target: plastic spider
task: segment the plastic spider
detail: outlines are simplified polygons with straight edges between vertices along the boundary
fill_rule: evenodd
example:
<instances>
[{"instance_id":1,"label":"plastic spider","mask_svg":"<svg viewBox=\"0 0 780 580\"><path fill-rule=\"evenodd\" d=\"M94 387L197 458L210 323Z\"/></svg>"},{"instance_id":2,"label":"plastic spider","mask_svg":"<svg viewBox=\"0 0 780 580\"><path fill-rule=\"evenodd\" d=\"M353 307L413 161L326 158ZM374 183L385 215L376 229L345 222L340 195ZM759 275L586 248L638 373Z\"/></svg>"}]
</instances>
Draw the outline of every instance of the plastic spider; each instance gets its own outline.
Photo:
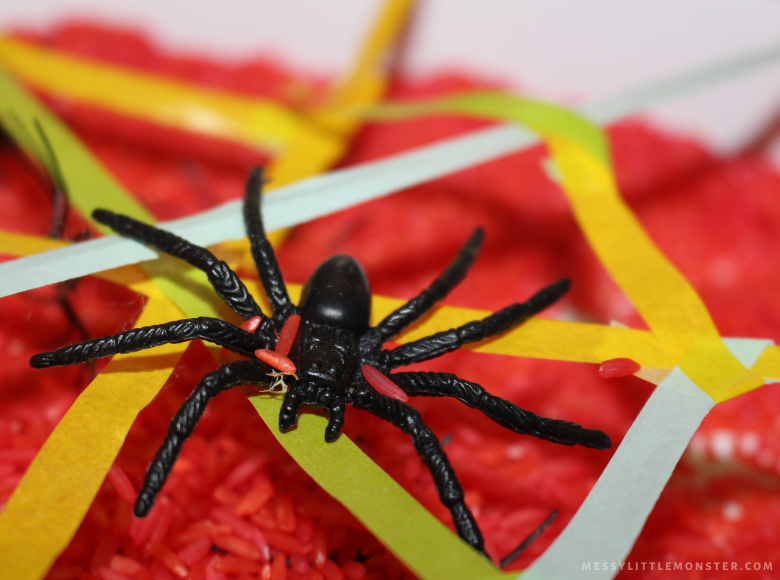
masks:
<instances>
[{"instance_id":1,"label":"plastic spider","mask_svg":"<svg viewBox=\"0 0 780 580\"><path fill-rule=\"evenodd\" d=\"M372 327L369 323L371 296L366 274L356 260L344 255L333 256L320 264L306 283L298 307L291 302L276 259L263 227L260 210L262 171L256 168L249 176L244 197L244 218L255 264L273 312L271 318L264 315L237 275L211 252L163 230L105 210L96 210L92 217L121 234L182 259L205 272L218 295L246 321L240 327L219 319L204 317L183 320L121 332L116 335L89 340L32 356L30 363L36 368L75 364L118 353L125 353L198 338L218 344L247 358L224 365L205 376L173 418L162 446L148 468L133 511L140 518L149 512L180 451L212 397L226 389L243 384L256 384L271 389L280 378L287 381L278 426L284 432L295 426L300 405L324 408L329 418L325 434L325 442L333 442L342 430L346 403L366 410L411 435L416 450L429 468L443 504L449 509L460 537L484 554L482 534L464 501L463 490L436 436L423 422L418 411L405 403L409 396L452 396L512 431L558 443L604 449L612 445L606 434L571 422L540 417L485 391L481 386L447 373L417 372L389 373L392 369L437 357L470 343L504 332L550 306L566 292L570 283L565 278L541 290L525 302L513 304L479 320L387 350L382 347L446 296L463 278L477 256L484 232L478 227L445 271L425 290Z\"/></svg>"}]
</instances>

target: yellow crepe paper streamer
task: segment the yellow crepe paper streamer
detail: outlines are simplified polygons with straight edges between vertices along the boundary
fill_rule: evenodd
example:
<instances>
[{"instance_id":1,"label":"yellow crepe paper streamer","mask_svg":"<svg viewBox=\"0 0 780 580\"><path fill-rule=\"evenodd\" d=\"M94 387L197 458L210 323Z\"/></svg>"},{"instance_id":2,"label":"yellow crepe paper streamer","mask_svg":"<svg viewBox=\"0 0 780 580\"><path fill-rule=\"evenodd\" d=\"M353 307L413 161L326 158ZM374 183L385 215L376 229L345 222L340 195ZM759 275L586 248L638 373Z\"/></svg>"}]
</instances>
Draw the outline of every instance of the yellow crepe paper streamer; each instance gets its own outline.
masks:
<instances>
[{"instance_id":1,"label":"yellow crepe paper streamer","mask_svg":"<svg viewBox=\"0 0 780 580\"><path fill-rule=\"evenodd\" d=\"M0 36L0 61L8 69L42 90L56 95L169 127L242 142L274 154L282 152L303 133L311 133L310 139L328 139L328 136L312 130L298 113L271 100L243 96L170 79L163 76L107 64L55 50L16 38Z\"/></svg>"},{"instance_id":2,"label":"yellow crepe paper streamer","mask_svg":"<svg viewBox=\"0 0 780 580\"><path fill-rule=\"evenodd\" d=\"M344 155L353 135L362 123L362 119L349 112L355 109L374 105L383 97L388 81L388 61L387 56L394 47L414 4L414 0L387 0L361 52L347 77L322 106L306 113L305 118L307 122L329 136L330 139L312 138L317 132L302 132L291 143L286 153L275 158L268 169L269 191L306 177L313 176L330 168ZM281 244L289 231L269 232L269 239L274 246ZM249 269L254 265L248 253L241 267Z\"/></svg>"},{"instance_id":3,"label":"yellow crepe paper streamer","mask_svg":"<svg viewBox=\"0 0 780 580\"><path fill-rule=\"evenodd\" d=\"M69 242L65 241L8 231L0 230L0 254L17 257L26 256L55 249L69 245Z\"/></svg>"},{"instance_id":4,"label":"yellow crepe paper streamer","mask_svg":"<svg viewBox=\"0 0 780 580\"><path fill-rule=\"evenodd\" d=\"M605 267L634 304L668 354L693 382L718 402L728 399L763 385L761 377L743 367L724 345L702 301L688 283L655 246L618 193L610 163L606 138L601 129L573 112L551 104L494 92L480 92L420 104L389 106L374 112L375 117L404 117L428 113L459 113L522 124L537 133L546 141L560 177L562 188L572 205L574 214L589 243Z\"/></svg>"},{"instance_id":5,"label":"yellow crepe paper streamer","mask_svg":"<svg viewBox=\"0 0 780 580\"><path fill-rule=\"evenodd\" d=\"M116 356L79 397L57 426L27 470L24 477L4 508L0 520L0 569L4 578L21 580L42 578L58 555L66 548L88 510L138 413L154 398L187 347L185 343L161 346L147 351ZM130 288L149 297L144 310L137 322L136 327L158 324L182 317L182 312L134 267L138 275Z\"/></svg>"}]
</instances>

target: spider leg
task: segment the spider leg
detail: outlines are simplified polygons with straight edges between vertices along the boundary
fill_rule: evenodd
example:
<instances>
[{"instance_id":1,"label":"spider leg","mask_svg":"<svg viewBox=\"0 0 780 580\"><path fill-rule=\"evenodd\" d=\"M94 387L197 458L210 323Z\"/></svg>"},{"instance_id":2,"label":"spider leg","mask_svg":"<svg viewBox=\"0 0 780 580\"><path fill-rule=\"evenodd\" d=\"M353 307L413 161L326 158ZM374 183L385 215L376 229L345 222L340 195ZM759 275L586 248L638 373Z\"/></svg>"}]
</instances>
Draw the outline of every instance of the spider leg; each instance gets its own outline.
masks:
<instances>
[{"instance_id":1,"label":"spider leg","mask_svg":"<svg viewBox=\"0 0 780 580\"><path fill-rule=\"evenodd\" d=\"M426 372L405 372L391 375L393 381L411 396L446 396L453 397L470 407L481 411L492 420L506 428L521 434L527 434L549 441L566 445L578 444L589 448L604 449L611 447L611 442L607 434L599 430L587 429L576 423L563 420L541 417L510 402L489 393L480 385L458 378L455 374Z\"/></svg>"},{"instance_id":2,"label":"spider leg","mask_svg":"<svg viewBox=\"0 0 780 580\"><path fill-rule=\"evenodd\" d=\"M261 193L263 181L263 173L262 168L258 167L252 170L247 181L244 198L244 216L246 231L250 242L252 255L259 275L272 309L275 321L282 321L294 312L294 307L290 299L276 258L272 247L266 236L262 221L261 208Z\"/></svg>"},{"instance_id":3,"label":"spider leg","mask_svg":"<svg viewBox=\"0 0 780 580\"><path fill-rule=\"evenodd\" d=\"M280 410L279 421L279 429L284 432L290 429L296 425L298 418L298 409L304 402L304 392L300 385L292 384L284 395L284 399Z\"/></svg>"},{"instance_id":4,"label":"spider leg","mask_svg":"<svg viewBox=\"0 0 780 580\"><path fill-rule=\"evenodd\" d=\"M379 333L376 344L378 346L394 337L406 327L412 324L452 291L462 280L478 255L484 235L484 230L478 226L453 261L438 278L419 294L384 318L375 328Z\"/></svg>"},{"instance_id":5,"label":"spider leg","mask_svg":"<svg viewBox=\"0 0 780 580\"><path fill-rule=\"evenodd\" d=\"M314 404L327 410L329 420L325 432L325 439L326 443L332 443L337 439L343 427L345 419L346 398L344 392L340 390L333 390L327 387L317 389L316 394L307 403Z\"/></svg>"},{"instance_id":6,"label":"spider leg","mask_svg":"<svg viewBox=\"0 0 780 580\"><path fill-rule=\"evenodd\" d=\"M354 393L351 399L355 407L365 409L378 417L391 423L411 436L416 450L431 472L441 501L451 512L456 529L461 538L487 557L484 550L482 534L471 512L464 502L463 490L447 457L434 433L424 424L418 411L412 407L395 399L379 394L366 386Z\"/></svg>"},{"instance_id":7,"label":"spider leg","mask_svg":"<svg viewBox=\"0 0 780 580\"><path fill-rule=\"evenodd\" d=\"M134 514L138 517L144 517L153 505L159 492L167 478L184 443L192 433L208 402L220 392L240 384L268 384L267 366L256 360L244 360L227 364L205 376L175 415L168 428L166 436L160 448L148 468L134 508Z\"/></svg>"},{"instance_id":8,"label":"spider leg","mask_svg":"<svg viewBox=\"0 0 780 580\"><path fill-rule=\"evenodd\" d=\"M164 344L184 342L198 338L215 343L249 358L254 358L254 351L261 348L267 348L272 340L264 335L250 333L222 320L208 317L202 317L176 321L124 331L111 336L92 339L59 348L54 351L37 354L31 357L30 364L33 368L43 368L81 363L102 357L120 353L129 353L151 348Z\"/></svg>"},{"instance_id":9,"label":"spider leg","mask_svg":"<svg viewBox=\"0 0 780 580\"><path fill-rule=\"evenodd\" d=\"M519 324L553 304L568 290L570 283L568 279L563 279L542 289L525 302L512 304L479 321L473 321L456 328L438 333L400 346L392 350L382 351L387 357L387 365L391 368L403 366L437 357L457 349L462 345L482 340L505 331Z\"/></svg>"},{"instance_id":10,"label":"spider leg","mask_svg":"<svg viewBox=\"0 0 780 580\"><path fill-rule=\"evenodd\" d=\"M227 305L246 320L255 316L260 316L265 320L265 316L258 305L236 273L223 261L219 260L207 249L196 245L174 234L126 216L102 209L96 209L93 213L93 219L112 228L118 234L138 241L174 256L205 272L214 289Z\"/></svg>"}]
</instances>

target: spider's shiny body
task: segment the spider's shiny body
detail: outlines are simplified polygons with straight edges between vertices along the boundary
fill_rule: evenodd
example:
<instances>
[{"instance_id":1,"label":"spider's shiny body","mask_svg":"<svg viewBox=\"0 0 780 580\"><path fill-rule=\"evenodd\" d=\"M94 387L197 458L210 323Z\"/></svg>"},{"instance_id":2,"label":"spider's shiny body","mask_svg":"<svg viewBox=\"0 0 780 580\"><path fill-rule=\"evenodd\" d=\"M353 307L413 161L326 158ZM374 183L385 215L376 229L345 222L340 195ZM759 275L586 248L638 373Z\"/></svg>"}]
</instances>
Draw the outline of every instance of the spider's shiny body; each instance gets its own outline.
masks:
<instances>
[{"instance_id":1,"label":"spider's shiny body","mask_svg":"<svg viewBox=\"0 0 780 580\"><path fill-rule=\"evenodd\" d=\"M328 413L325 442L335 442L342 429L346 404L366 410L409 434L417 451L430 470L443 504L449 509L460 537L484 554L482 534L464 500L463 490L440 444L415 409L402 401L411 396L451 396L478 410L510 430L559 443L603 449L612 445L605 433L565 421L540 417L489 393L479 385L446 373L390 372L399 367L427 360L512 328L557 301L568 290L569 280L562 280L542 289L524 303L512 304L483 319L387 350L383 345L421 317L461 281L478 253L484 233L477 228L448 268L429 287L375 325L370 327L371 292L363 269L351 256L333 256L318 266L305 285L299 306L291 302L272 249L265 235L260 215L260 190L263 176L259 169L251 173L246 188L244 214L254 260L273 313L266 317L235 273L206 250L162 230L104 210L96 210L93 217L120 233L178 257L205 271L219 296L248 322L239 327L218 319L202 317L121 332L117 335L84 341L32 357L30 365L39 368L85 362L99 357L199 338L216 343L247 358L226 364L206 376L176 414L161 447L148 470L134 510L140 518L148 513L167 477L185 440L192 432L208 401L221 391L242 384L258 384L270 389L279 372L253 355L257 351L270 351L277 346L277 333L285 334L286 321L300 322L288 357L296 367L296 381L289 377L278 423L282 432L294 427L301 405L321 407ZM370 376L391 380L404 397L394 398L376 390L363 374L370 366Z\"/></svg>"}]
</instances>

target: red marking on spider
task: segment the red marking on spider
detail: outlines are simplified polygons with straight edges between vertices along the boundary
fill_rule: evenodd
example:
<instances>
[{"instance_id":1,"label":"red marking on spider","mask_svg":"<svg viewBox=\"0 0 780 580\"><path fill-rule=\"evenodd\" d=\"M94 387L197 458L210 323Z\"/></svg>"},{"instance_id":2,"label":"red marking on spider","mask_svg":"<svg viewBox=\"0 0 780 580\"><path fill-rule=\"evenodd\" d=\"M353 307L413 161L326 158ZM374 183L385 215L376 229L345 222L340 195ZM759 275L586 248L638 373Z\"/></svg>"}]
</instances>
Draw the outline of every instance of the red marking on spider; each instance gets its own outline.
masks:
<instances>
[{"instance_id":1,"label":"red marking on spider","mask_svg":"<svg viewBox=\"0 0 780 580\"><path fill-rule=\"evenodd\" d=\"M283 356L287 357L291 349L299 327L301 318L300 315L290 315L285 322L280 334L275 348L275 352Z\"/></svg>"},{"instance_id":2,"label":"red marking on spider","mask_svg":"<svg viewBox=\"0 0 780 580\"><path fill-rule=\"evenodd\" d=\"M641 367L640 364L633 360L628 358L617 358L605 361L600 366L597 373L604 378L614 378L632 375L639 371Z\"/></svg>"},{"instance_id":3,"label":"red marking on spider","mask_svg":"<svg viewBox=\"0 0 780 580\"><path fill-rule=\"evenodd\" d=\"M363 376L374 389L383 394L406 403L409 399L407 394L391 380L378 370L368 365L363 365L362 370Z\"/></svg>"},{"instance_id":4,"label":"red marking on spider","mask_svg":"<svg viewBox=\"0 0 780 580\"><path fill-rule=\"evenodd\" d=\"M255 316L243 322L239 327L241 329L254 334L262 321L262 316ZM234 362L241 359L241 357L235 353L224 347L220 348L220 358L224 361L223 364L230 362Z\"/></svg>"},{"instance_id":5,"label":"red marking on spider","mask_svg":"<svg viewBox=\"0 0 780 580\"><path fill-rule=\"evenodd\" d=\"M296 366L288 357L271 350L265 349L257 349L254 354L259 359L275 369L283 373L291 374L295 373L297 369Z\"/></svg>"},{"instance_id":6,"label":"red marking on spider","mask_svg":"<svg viewBox=\"0 0 780 580\"><path fill-rule=\"evenodd\" d=\"M255 333L260 324L262 320L261 316L255 316L243 322L240 326L240 328L246 331L251 333Z\"/></svg>"}]
</instances>

